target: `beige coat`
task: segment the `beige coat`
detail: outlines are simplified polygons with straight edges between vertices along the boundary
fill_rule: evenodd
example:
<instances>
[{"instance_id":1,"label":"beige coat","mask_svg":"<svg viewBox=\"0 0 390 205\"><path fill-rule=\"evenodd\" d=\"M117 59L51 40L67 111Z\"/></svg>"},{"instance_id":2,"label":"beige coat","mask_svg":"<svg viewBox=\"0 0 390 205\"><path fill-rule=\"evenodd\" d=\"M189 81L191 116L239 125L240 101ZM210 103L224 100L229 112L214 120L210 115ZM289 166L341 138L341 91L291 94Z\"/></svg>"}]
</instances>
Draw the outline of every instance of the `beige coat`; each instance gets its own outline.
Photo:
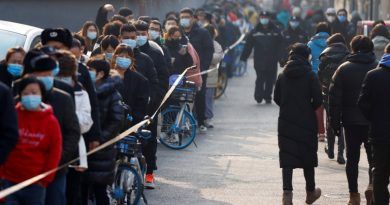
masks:
<instances>
[{"instance_id":1,"label":"beige coat","mask_svg":"<svg viewBox=\"0 0 390 205\"><path fill-rule=\"evenodd\" d=\"M208 74L206 86L208 88L216 88L218 83L218 70L219 64L223 58L224 57L224 53L221 46L218 42L214 41L214 52L211 64L209 69L215 69L209 73Z\"/></svg>"}]
</instances>

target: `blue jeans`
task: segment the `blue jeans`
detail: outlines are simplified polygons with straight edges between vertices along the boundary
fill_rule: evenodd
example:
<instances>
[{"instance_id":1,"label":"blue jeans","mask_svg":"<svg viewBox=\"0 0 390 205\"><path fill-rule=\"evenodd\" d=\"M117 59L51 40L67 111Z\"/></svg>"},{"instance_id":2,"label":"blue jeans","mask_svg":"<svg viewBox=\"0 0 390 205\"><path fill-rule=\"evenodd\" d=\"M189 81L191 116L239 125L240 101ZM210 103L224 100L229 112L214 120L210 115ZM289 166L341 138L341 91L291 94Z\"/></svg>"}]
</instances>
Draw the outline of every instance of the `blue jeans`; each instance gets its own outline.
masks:
<instances>
[{"instance_id":1,"label":"blue jeans","mask_svg":"<svg viewBox=\"0 0 390 205\"><path fill-rule=\"evenodd\" d=\"M206 88L206 99L205 118L208 119L212 119L214 116L214 98L215 88Z\"/></svg>"},{"instance_id":2,"label":"blue jeans","mask_svg":"<svg viewBox=\"0 0 390 205\"><path fill-rule=\"evenodd\" d=\"M44 205L45 203L45 198L46 188L42 186L34 184L29 186L28 186L21 190L16 192L15 193L8 196L7 195L5 202L2 204L7 205ZM3 182L3 188L8 188L16 184L12 182L5 180Z\"/></svg>"},{"instance_id":3,"label":"blue jeans","mask_svg":"<svg viewBox=\"0 0 390 205\"><path fill-rule=\"evenodd\" d=\"M55 179L51 182L47 188L46 195L46 201L45 205L66 205L66 174L59 174L61 175L56 175Z\"/></svg>"}]
</instances>

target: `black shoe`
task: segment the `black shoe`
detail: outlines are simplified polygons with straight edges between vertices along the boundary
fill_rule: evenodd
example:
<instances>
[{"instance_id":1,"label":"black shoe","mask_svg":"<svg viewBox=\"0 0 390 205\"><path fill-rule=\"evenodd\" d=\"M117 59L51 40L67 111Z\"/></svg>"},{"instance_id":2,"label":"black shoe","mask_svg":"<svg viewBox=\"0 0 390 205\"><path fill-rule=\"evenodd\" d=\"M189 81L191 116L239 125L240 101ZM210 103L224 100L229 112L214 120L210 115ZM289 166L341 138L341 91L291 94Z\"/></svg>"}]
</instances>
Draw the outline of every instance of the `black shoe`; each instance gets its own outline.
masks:
<instances>
[{"instance_id":1,"label":"black shoe","mask_svg":"<svg viewBox=\"0 0 390 205\"><path fill-rule=\"evenodd\" d=\"M334 159L334 152L329 151L327 147L325 147L325 152L328 156L329 159Z\"/></svg>"},{"instance_id":2,"label":"black shoe","mask_svg":"<svg viewBox=\"0 0 390 205\"><path fill-rule=\"evenodd\" d=\"M268 104L268 105L272 104L272 100L266 100L266 104Z\"/></svg>"},{"instance_id":3,"label":"black shoe","mask_svg":"<svg viewBox=\"0 0 390 205\"><path fill-rule=\"evenodd\" d=\"M343 156L344 155L338 155L337 161L340 165L344 165L346 162Z\"/></svg>"},{"instance_id":4,"label":"black shoe","mask_svg":"<svg viewBox=\"0 0 390 205\"><path fill-rule=\"evenodd\" d=\"M263 99L256 99L257 103L260 104L263 102Z\"/></svg>"}]
</instances>

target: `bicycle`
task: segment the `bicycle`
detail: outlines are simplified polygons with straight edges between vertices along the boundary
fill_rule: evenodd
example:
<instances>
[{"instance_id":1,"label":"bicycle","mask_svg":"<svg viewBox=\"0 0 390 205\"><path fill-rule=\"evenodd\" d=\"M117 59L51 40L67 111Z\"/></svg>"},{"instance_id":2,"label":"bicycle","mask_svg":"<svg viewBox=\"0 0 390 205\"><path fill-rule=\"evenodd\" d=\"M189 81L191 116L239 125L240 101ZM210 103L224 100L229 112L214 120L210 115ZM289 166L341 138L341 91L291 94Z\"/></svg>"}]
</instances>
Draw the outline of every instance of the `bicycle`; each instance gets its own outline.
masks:
<instances>
[{"instance_id":1,"label":"bicycle","mask_svg":"<svg viewBox=\"0 0 390 205\"><path fill-rule=\"evenodd\" d=\"M214 99L219 99L225 92L228 85L228 79L227 68L226 61L225 63L224 60L221 63L219 68L217 86L215 90Z\"/></svg>"},{"instance_id":2,"label":"bicycle","mask_svg":"<svg viewBox=\"0 0 390 205\"><path fill-rule=\"evenodd\" d=\"M144 178L146 171L146 163L145 158L142 154L142 140L147 140L151 138L151 132L147 130L139 130L133 135L128 136L123 139L116 144L116 148L118 153L118 159L116 165L114 181L112 185L109 189L110 194L112 201L114 205L138 205L142 196L144 204L148 204L143 192L144 190Z\"/></svg>"},{"instance_id":3,"label":"bicycle","mask_svg":"<svg viewBox=\"0 0 390 205\"><path fill-rule=\"evenodd\" d=\"M194 142L196 135L197 123L191 109L195 98L196 92L196 87L194 83L186 80L182 80L178 87L176 87L170 99L172 104L162 111L159 117L159 141L164 145L172 149L179 150L188 147L192 143L196 143ZM171 81L175 81L176 76L171 76Z\"/></svg>"}]
</instances>

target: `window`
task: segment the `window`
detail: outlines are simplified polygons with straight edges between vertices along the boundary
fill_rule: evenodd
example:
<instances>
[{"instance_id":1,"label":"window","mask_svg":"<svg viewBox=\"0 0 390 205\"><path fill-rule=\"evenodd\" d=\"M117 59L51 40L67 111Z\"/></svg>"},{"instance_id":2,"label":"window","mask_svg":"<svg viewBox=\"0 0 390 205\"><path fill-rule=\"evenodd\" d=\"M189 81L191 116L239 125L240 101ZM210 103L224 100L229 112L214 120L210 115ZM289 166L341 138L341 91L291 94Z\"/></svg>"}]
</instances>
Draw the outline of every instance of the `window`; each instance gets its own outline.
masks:
<instances>
[{"instance_id":1,"label":"window","mask_svg":"<svg viewBox=\"0 0 390 205\"><path fill-rule=\"evenodd\" d=\"M26 40L26 36L24 36L24 35L12 32L3 30L0 30L0 40L1 38L0 45L0 61L4 59L9 48L17 47L18 46L23 47Z\"/></svg>"}]
</instances>

